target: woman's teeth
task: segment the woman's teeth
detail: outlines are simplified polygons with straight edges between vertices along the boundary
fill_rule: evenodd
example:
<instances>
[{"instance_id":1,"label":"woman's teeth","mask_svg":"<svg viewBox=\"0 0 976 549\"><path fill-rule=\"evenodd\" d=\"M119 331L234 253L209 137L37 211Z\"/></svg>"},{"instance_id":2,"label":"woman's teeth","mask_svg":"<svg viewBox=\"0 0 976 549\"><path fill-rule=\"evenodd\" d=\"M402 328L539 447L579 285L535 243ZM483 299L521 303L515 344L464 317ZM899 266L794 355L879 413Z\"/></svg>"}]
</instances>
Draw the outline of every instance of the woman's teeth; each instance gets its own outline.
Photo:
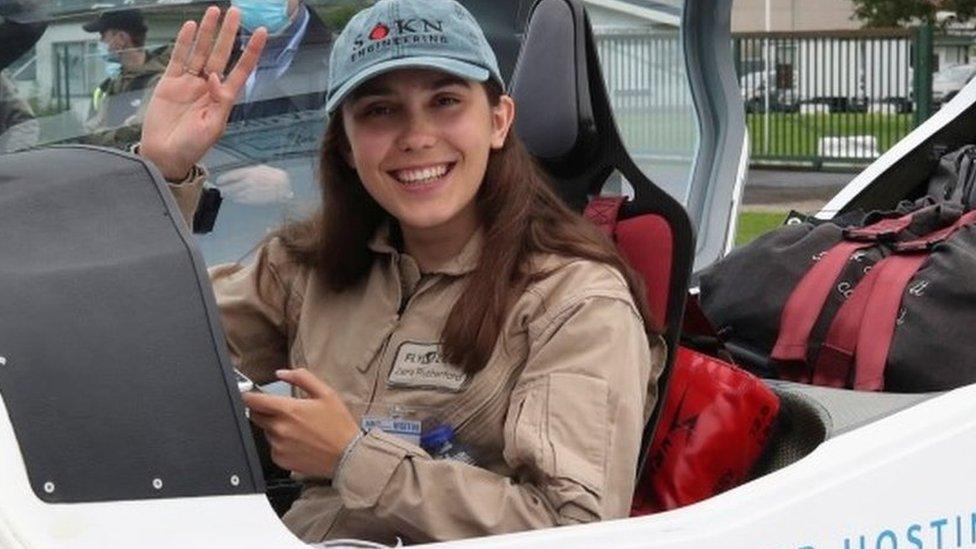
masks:
<instances>
[{"instance_id":1,"label":"woman's teeth","mask_svg":"<svg viewBox=\"0 0 976 549\"><path fill-rule=\"evenodd\" d=\"M441 164L443 165L434 166L421 169L409 170L403 170L394 172L395 178L402 183L413 184L422 183L442 177L449 171L449 164Z\"/></svg>"}]
</instances>

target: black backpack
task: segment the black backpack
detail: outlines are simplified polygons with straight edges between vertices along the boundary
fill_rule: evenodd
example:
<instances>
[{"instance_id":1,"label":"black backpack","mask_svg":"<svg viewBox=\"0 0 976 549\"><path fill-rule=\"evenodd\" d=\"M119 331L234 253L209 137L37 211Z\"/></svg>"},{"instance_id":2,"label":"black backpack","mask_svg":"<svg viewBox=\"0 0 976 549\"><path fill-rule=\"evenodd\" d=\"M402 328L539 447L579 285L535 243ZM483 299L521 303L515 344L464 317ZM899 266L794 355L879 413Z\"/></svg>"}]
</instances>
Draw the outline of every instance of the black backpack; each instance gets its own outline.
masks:
<instances>
[{"instance_id":1,"label":"black backpack","mask_svg":"<svg viewBox=\"0 0 976 549\"><path fill-rule=\"evenodd\" d=\"M752 368L765 375L837 387L904 392L941 391L976 381L976 338L967 337L976 320L976 242L976 217L960 199L972 192L976 147L967 147L944 157L929 186L938 197L926 197L890 212L852 213L831 221L808 220L770 232L701 273L701 306L733 348L744 349L746 354L764 358Z\"/></svg>"}]
</instances>

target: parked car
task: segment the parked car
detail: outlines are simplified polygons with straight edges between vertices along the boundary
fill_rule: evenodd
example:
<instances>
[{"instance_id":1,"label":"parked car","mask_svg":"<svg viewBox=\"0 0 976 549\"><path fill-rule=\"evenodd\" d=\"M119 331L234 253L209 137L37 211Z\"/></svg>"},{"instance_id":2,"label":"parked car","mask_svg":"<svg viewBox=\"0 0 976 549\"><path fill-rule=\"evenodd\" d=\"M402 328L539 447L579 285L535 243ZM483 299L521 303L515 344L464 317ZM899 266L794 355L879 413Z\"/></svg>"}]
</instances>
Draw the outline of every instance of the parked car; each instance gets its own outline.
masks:
<instances>
[{"instance_id":1,"label":"parked car","mask_svg":"<svg viewBox=\"0 0 976 549\"><path fill-rule=\"evenodd\" d=\"M933 104L937 106L941 106L955 97L964 86L976 77L976 64L964 64L949 67L934 73L932 82L933 92Z\"/></svg>"},{"instance_id":2,"label":"parked car","mask_svg":"<svg viewBox=\"0 0 976 549\"><path fill-rule=\"evenodd\" d=\"M777 77L775 73L770 71L756 71L742 75L739 79L742 99L747 113L758 113L765 112L767 105L766 89L769 81L777 82ZM790 88L781 88L774 85L769 94L768 102L769 112L798 112L800 103L796 89ZM791 82L796 82L797 75L795 70Z\"/></svg>"}]
</instances>

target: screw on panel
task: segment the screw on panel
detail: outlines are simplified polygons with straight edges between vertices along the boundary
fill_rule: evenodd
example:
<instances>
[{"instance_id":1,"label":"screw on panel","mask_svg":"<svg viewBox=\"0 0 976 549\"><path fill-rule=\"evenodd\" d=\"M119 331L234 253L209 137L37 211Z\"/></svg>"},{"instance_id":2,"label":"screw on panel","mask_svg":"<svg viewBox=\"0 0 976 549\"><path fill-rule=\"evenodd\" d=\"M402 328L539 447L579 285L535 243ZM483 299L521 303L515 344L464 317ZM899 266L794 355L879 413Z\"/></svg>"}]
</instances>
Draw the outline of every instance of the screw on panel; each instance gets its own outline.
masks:
<instances>
[{"instance_id":1,"label":"screw on panel","mask_svg":"<svg viewBox=\"0 0 976 549\"><path fill-rule=\"evenodd\" d=\"M162 480L160 478L156 478L152 480L152 485L154 489L159 490L162 488L163 484Z\"/></svg>"},{"instance_id":2,"label":"screw on panel","mask_svg":"<svg viewBox=\"0 0 976 549\"><path fill-rule=\"evenodd\" d=\"M43 486L44 491L48 494L50 494L54 493L55 489L55 485L53 482L47 481Z\"/></svg>"},{"instance_id":3,"label":"screw on panel","mask_svg":"<svg viewBox=\"0 0 976 549\"><path fill-rule=\"evenodd\" d=\"M240 478L236 475L232 475L230 478L230 482L232 486L236 487L239 486L240 482Z\"/></svg>"},{"instance_id":4,"label":"screw on panel","mask_svg":"<svg viewBox=\"0 0 976 549\"><path fill-rule=\"evenodd\" d=\"M6 357L2 356L0 356L0 366L4 366L7 364L7 360Z\"/></svg>"}]
</instances>

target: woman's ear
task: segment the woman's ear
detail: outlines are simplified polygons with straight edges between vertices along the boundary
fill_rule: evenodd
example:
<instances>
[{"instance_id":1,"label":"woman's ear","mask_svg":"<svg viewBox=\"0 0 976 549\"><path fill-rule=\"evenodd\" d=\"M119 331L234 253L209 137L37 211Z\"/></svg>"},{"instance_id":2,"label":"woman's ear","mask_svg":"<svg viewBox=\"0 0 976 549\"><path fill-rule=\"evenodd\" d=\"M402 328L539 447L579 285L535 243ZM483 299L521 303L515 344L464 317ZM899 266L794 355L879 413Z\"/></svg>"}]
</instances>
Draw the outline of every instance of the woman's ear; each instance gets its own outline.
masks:
<instances>
[{"instance_id":1,"label":"woman's ear","mask_svg":"<svg viewBox=\"0 0 976 549\"><path fill-rule=\"evenodd\" d=\"M496 149L501 149L504 145L514 120L515 112L515 104L513 99L508 95L501 95L498 105L491 107L492 128L491 143L491 148Z\"/></svg>"}]
</instances>

